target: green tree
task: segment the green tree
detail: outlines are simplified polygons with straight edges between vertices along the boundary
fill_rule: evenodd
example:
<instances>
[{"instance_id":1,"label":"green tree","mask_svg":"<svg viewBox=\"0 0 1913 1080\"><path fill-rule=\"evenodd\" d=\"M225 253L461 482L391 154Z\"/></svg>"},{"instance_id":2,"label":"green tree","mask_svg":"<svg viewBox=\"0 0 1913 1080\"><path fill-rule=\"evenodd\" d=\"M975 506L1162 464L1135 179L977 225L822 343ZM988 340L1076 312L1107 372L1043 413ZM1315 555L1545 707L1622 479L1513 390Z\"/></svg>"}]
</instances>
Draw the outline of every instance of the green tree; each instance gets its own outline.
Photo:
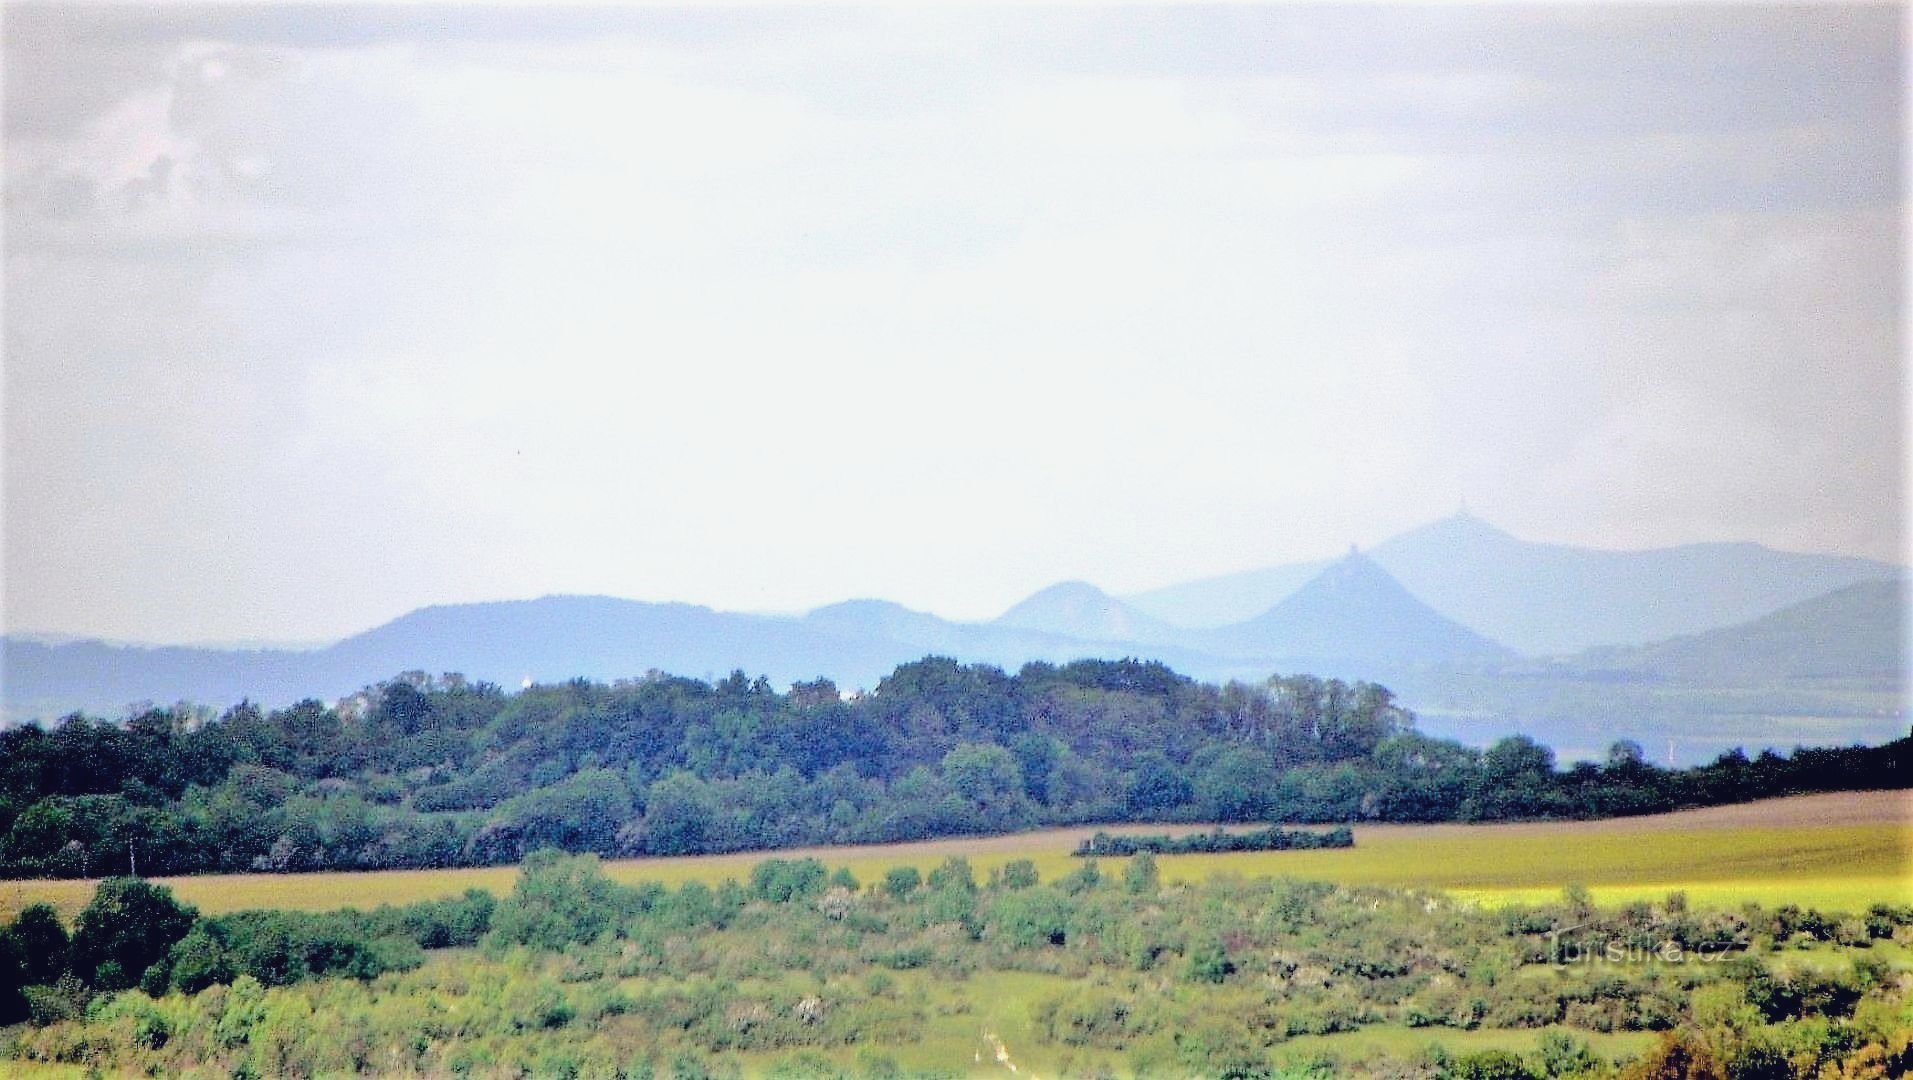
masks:
<instances>
[{"instance_id":1,"label":"green tree","mask_svg":"<svg viewBox=\"0 0 1913 1080\"><path fill-rule=\"evenodd\" d=\"M1160 889L1160 875L1154 855L1148 852L1143 852L1131 858L1123 873L1123 884L1126 891L1135 895L1153 895Z\"/></svg>"},{"instance_id":2,"label":"green tree","mask_svg":"<svg viewBox=\"0 0 1913 1080\"><path fill-rule=\"evenodd\" d=\"M177 902L169 889L137 879L113 877L99 884L91 901L76 917L72 942L72 971L99 991L127 989L138 984L148 968L164 959L175 942L186 936L195 921L196 911Z\"/></svg>"},{"instance_id":3,"label":"green tree","mask_svg":"<svg viewBox=\"0 0 1913 1080\"><path fill-rule=\"evenodd\" d=\"M1196 800L1203 814L1220 821L1244 821L1260 816L1267 806L1268 794L1275 782L1275 770L1267 754L1244 746L1224 750L1199 772L1194 785Z\"/></svg>"},{"instance_id":4,"label":"green tree","mask_svg":"<svg viewBox=\"0 0 1913 1080\"><path fill-rule=\"evenodd\" d=\"M213 924L200 920L189 933L173 946L170 955L170 978L172 988L188 994L196 993L212 985L229 983L235 974L231 959Z\"/></svg>"},{"instance_id":5,"label":"green tree","mask_svg":"<svg viewBox=\"0 0 1913 1080\"><path fill-rule=\"evenodd\" d=\"M1202 935L1190 946L1186 961L1186 973L1192 981L1215 984L1222 983L1234 968L1221 941L1212 935Z\"/></svg>"},{"instance_id":6,"label":"green tree","mask_svg":"<svg viewBox=\"0 0 1913 1080\"><path fill-rule=\"evenodd\" d=\"M20 949L24 958L22 973L27 985L53 982L69 967L70 938L55 909L47 903L35 903L23 908L5 932Z\"/></svg>"},{"instance_id":7,"label":"green tree","mask_svg":"<svg viewBox=\"0 0 1913 1080\"><path fill-rule=\"evenodd\" d=\"M784 903L811 898L822 893L827 885L827 874L823 863L813 857L799 860L770 859L754 865L751 875L752 894L757 898L774 903Z\"/></svg>"},{"instance_id":8,"label":"green tree","mask_svg":"<svg viewBox=\"0 0 1913 1080\"><path fill-rule=\"evenodd\" d=\"M1068 900L1053 889L1039 887L1000 894L991 905L984 932L1012 948L1029 948L1045 945L1061 945L1065 943L1067 926L1071 910Z\"/></svg>"},{"instance_id":9,"label":"green tree","mask_svg":"<svg viewBox=\"0 0 1913 1080\"><path fill-rule=\"evenodd\" d=\"M922 884L922 874L914 865L890 868L885 875L882 887L885 894L894 900L900 901L907 900Z\"/></svg>"},{"instance_id":10,"label":"green tree","mask_svg":"<svg viewBox=\"0 0 1913 1080\"><path fill-rule=\"evenodd\" d=\"M1005 864L1002 871L1002 883L1005 888L1015 890L1031 888L1038 884L1039 878L1037 868L1032 860L1018 859Z\"/></svg>"},{"instance_id":11,"label":"green tree","mask_svg":"<svg viewBox=\"0 0 1913 1080\"><path fill-rule=\"evenodd\" d=\"M492 918L492 938L503 944L519 944L556 951L593 941L612 930L621 915L623 889L606 878L595 855L567 855L552 849L544 849L527 856L510 897L499 904Z\"/></svg>"},{"instance_id":12,"label":"green tree","mask_svg":"<svg viewBox=\"0 0 1913 1080\"><path fill-rule=\"evenodd\" d=\"M1142 820L1160 819L1190 801L1191 785L1181 771L1160 752L1150 751L1138 756L1134 770L1130 775L1126 803L1131 814Z\"/></svg>"},{"instance_id":13,"label":"green tree","mask_svg":"<svg viewBox=\"0 0 1913 1080\"><path fill-rule=\"evenodd\" d=\"M718 811L718 801L707 783L688 772L678 771L655 782L647 789L642 826L642 848L645 853L661 855L691 854L703 850L709 836L709 831Z\"/></svg>"}]
</instances>

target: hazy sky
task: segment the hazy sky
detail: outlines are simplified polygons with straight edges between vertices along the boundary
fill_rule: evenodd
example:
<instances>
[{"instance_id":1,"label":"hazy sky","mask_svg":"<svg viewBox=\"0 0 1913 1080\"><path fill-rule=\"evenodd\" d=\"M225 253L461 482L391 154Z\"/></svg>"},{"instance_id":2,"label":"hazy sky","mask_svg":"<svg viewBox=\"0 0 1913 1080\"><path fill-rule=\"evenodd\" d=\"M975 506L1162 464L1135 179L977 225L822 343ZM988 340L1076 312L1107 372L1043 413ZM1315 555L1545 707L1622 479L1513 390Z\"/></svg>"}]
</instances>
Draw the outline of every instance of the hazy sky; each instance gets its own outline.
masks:
<instances>
[{"instance_id":1,"label":"hazy sky","mask_svg":"<svg viewBox=\"0 0 1913 1080\"><path fill-rule=\"evenodd\" d=\"M987 616L1056 579L1087 578L1117 592L1341 550L1469 506L1516 535L1617 548L1723 538L1899 559L1904 541L1900 12L1888 7L1593 6L641 11L8 7L5 16L5 626L167 641L343 636L425 603L583 592L777 611L870 594L959 617Z\"/></svg>"}]
</instances>

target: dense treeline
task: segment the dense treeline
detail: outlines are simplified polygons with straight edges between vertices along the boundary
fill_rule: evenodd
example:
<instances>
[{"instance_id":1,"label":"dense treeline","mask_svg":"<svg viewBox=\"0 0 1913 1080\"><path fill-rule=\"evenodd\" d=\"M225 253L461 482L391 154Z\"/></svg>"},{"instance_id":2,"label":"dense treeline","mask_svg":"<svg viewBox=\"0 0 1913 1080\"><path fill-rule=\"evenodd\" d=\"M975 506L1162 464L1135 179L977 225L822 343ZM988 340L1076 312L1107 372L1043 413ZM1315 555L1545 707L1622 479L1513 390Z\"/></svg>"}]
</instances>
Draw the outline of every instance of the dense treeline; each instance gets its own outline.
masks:
<instances>
[{"instance_id":1,"label":"dense treeline","mask_svg":"<svg viewBox=\"0 0 1913 1080\"><path fill-rule=\"evenodd\" d=\"M1639 813L1808 791L1907 786L1908 739L1880 747L1727 755L1703 767L1672 771L1649 764L1634 743L1618 742L1605 761L1559 769L1550 750L1518 735L1482 750L1422 735L1384 687L1299 676L1217 686L1197 683L1153 662L1032 663L1015 674L935 657L900 667L872 692L845 699L829 681L796 684L787 694L738 673L715 683L658 674L608 685L580 680L507 694L494 685L412 673L329 706L313 700L270 712L244 702L216 717L187 707L141 709L119 723L73 715L51 726L0 730L0 873L11 877L487 864L512 861L543 845L604 854L686 854L827 843L892 841L1070 823L1134 821L1468 821Z\"/></svg>"},{"instance_id":2,"label":"dense treeline","mask_svg":"<svg viewBox=\"0 0 1913 1080\"><path fill-rule=\"evenodd\" d=\"M1877 905L1863 918L1784 908L1694 911L1682 896L1600 910L1574 889L1554 904L1488 911L1427 894L1294 881L1223 879L1165 887L1146 854L1106 877L1092 861L1051 882L1024 862L980 881L961 858L866 885L813 859L766 861L744 882L621 885L606 878L592 857L539 852L527 860L509 897L329 916L263 912L181 922L163 889L130 881L101 887L147 892L134 915L99 900L78 918L68 956L95 938L140 939L147 970L91 968L100 986L68 988L85 1007L63 1008L56 987L29 990L39 1025L0 1035L0 1057L63 1062L117 1073L300 1076L357 1074L641 1077L732 1075L747 1060L755 1072L804 1077L959 1075L968 1070L979 1002L1014 994L1018 1056L1039 1051L1063 1075L1792 1078L1902 1075L1913 1063L1905 946L1913 941L1913 907ZM1531 1053L1414 1051L1411 1060L1284 1057L1285 1043L1376 1026L1436 1031L1547 1031ZM333 941L331 926L349 926L393 955L289 972L245 957L284 950L239 943L269 937ZM1616 1062L1590 1043L1612 1032L1664 1033L1638 1060ZM64 934L43 910L0 934ZM421 966L416 949L436 945L479 945ZM160 919L172 944L134 932ZM225 955L214 979L195 958Z\"/></svg>"},{"instance_id":3,"label":"dense treeline","mask_svg":"<svg viewBox=\"0 0 1913 1080\"><path fill-rule=\"evenodd\" d=\"M1079 857L1112 856L1129 856L1141 854L1213 854L1217 853L1342 848L1353 847L1353 832L1346 826L1324 831L1283 829L1279 827L1268 828L1239 832L1214 831L1173 837L1166 835L1113 835L1099 831L1080 843L1072 854Z\"/></svg>"}]
</instances>

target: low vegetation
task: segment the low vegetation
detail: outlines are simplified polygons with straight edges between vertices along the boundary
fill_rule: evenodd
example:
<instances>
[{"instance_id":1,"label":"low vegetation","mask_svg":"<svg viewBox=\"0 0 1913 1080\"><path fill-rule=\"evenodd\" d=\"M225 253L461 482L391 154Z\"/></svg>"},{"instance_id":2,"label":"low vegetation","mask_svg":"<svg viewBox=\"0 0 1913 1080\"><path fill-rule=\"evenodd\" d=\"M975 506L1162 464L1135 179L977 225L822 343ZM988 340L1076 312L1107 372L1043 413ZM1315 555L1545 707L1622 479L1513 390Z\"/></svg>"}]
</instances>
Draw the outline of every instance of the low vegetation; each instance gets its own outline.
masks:
<instances>
[{"instance_id":1,"label":"low vegetation","mask_svg":"<svg viewBox=\"0 0 1913 1080\"><path fill-rule=\"evenodd\" d=\"M1346 848L1354 846L1353 833L1347 826L1324 831L1296 830L1268 827L1249 831L1228 832L1219 828L1207 833L1193 833L1180 836L1156 835L1113 835L1100 830L1077 846L1073 854L1079 857L1124 856L1143 854L1206 854Z\"/></svg>"},{"instance_id":2,"label":"low vegetation","mask_svg":"<svg viewBox=\"0 0 1913 1080\"><path fill-rule=\"evenodd\" d=\"M1092 859L1051 881L1024 861L983 876L953 857L924 874L905 866L867 882L811 859L771 859L717 886L615 883L592 857L539 852L526 862L510 895L323 916L262 912L206 918L178 905L163 887L124 879L106 883L70 930L43 907L24 912L0 933L0 988L23 1023L0 1033L0 1054L16 1062L167 1075L313 1076L355 1072L484 1076L955 1075L1007 1061L1046 1075L1338 1075L1352 1070L1445 1077L1886 1076L1913 1068L1913 907L1883 903L1850 915L1787 907L1701 913L1679 894L1605 911L1576 889L1544 905L1484 911L1418 892L1269 879L1166 885L1146 853L1108 874Z\"/></svg>"}]
</instances>

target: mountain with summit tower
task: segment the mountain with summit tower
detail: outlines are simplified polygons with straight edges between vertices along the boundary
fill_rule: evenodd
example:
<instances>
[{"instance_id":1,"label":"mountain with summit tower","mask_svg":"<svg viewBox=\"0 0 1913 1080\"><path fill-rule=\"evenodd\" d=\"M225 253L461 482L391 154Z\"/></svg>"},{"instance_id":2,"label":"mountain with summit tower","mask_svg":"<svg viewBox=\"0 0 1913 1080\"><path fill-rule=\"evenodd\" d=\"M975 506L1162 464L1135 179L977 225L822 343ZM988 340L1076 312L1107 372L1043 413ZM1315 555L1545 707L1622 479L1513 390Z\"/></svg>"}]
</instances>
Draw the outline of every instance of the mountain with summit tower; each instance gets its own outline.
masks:
<instances>
[{"instance_id":1,"label":"mountain with summit tower","mask_svg":"<svg viewBox=\"0 0 1913 1080\"><path fill-rule=\"evenodd\" d=\"M1205 633L1201 638L1211 651L1226 656L1281 658L1291 666L1312 664L1340 670L1389 670L1415 665L1512 659L1513 651L1439 612L1415 596L1373 559L1352 549L1273 607L1249 621Z\"/></svg>"},{"instance_id":2,"label":"mountain with summit tower","mask_svg":"<svg viewBox=\"0 0 1913 1080\"><path fill-rule=\"evenodd\" d=\"M739 669L781 685L825 676L847 690L875 690L895 666L933 654L1006 668L1087 658L1159 660L1186 675L1216 682L1302 672L1383 682L1433 728L1466 738L1475 726L1502 731L1508 722L1554 725L1563 738L1594 740L1618 716L1640 726L1636 736L1709 728L1714 744L1786 742L1806 714L1862 739L1905 729L1905 570L1865 559L1780 552L1754 544L1699 544L1643 551L1608 551L1521 540L1465 512L1426 525L1344 558L1282 565L1120 598L1079 580L1042 589L988 622L955 621L879 599L850 600L798 615L761 615L600 596L564 596L426 607L325 647L301 650L122 646L94 640L0 639L0 722L51 721L72 710L120 716L133 701L284 705L303 698L337 699L405 671L452 672L510 687L531 681L636 678L653 669L708 680Z\"/></svg>"},{"instance_id":3,"label":"mountain with summit tower","mask_svg":"<svg viewBox=\"0 0 1913 1080\"><path fill-rule=\"evenodd\" d=\"M1373 548L1367 556L1422 602L1478 633L1527 656L1566 655L1597 646L1631 646L1738 624L1857 583L1903 576L1904 568L1865 558L1786 552L1751 543L1703 543L1634 551L1608 550L1522 540L1465 511L1398 535ZM1185 628L1210 629L1244 621L1278 604L1329 566L1321 560L1268 567L1164 588L1120 598L1135 609Z\"/></svg>"}]
</instances>

